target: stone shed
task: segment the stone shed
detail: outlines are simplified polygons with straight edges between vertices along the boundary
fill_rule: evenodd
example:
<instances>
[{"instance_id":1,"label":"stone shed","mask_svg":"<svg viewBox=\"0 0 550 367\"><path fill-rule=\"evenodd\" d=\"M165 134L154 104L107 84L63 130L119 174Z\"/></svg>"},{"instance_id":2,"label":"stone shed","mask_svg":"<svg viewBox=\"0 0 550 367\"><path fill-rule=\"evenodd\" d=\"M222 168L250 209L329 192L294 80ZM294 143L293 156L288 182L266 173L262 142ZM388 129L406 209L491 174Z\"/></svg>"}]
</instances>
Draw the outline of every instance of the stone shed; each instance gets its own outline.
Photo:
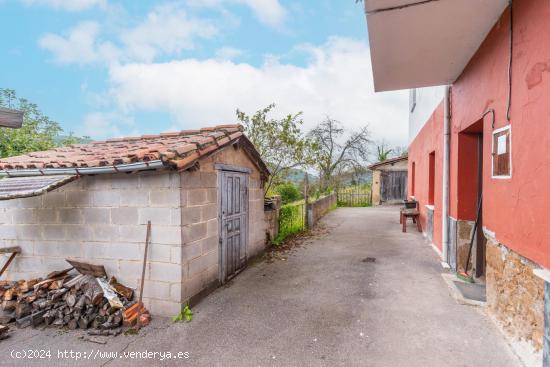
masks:
<instances>
[{"instance_id":1,"label":"stone shed","mask_svg":"<svg viewBox=\"0 0 550 367\"><path fill-rule=\"evenodd\" d=\"M20 246L22 250L3 276L13 280L44 276L49 272L67 267L67 258L105 266L107 273L116 276L121 283L136 288L140 280L147 221L153 222L144 290L144 302L154 315L174 315L188 302L194 301L235 275L246 266L248 260L264 250L267 226L264 216L264 182L269 172L256 150L243 133L240 125L224 125L205 129L118 139L60 148L0 160L0 241L0 247Z\"/></svg>"}]
</instances>

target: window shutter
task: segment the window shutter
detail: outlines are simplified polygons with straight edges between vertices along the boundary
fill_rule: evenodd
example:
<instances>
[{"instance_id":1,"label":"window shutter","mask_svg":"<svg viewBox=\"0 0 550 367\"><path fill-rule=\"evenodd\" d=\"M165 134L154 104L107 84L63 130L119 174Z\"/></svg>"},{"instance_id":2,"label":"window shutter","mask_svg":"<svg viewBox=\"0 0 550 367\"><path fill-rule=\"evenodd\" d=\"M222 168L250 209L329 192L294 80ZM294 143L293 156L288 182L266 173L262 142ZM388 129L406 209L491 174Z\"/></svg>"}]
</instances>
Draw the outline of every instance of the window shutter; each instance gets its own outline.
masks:
<instances>
[{"instance_id":1,"label":"window shutter","mask_svg":"<svg viewBox=\"0 0 550 367\"><path fill-rule=\"evenodd\" d=\"M496 130L493 134L493 153L492 151L493 159L493 177L500 177L504 176L507 177L511 176L511 141L510 126L502 129Z\"/></svg>"}]
</instances>

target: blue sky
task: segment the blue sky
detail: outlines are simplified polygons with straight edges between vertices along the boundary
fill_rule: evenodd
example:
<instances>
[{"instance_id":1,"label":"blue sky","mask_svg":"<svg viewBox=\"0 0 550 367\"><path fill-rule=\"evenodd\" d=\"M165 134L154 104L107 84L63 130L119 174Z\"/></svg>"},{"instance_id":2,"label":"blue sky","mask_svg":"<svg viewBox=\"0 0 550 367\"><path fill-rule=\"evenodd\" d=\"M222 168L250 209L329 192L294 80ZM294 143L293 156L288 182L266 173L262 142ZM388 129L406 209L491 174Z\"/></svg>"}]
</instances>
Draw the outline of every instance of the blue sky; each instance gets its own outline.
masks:
<instances>
[{"instance_id":1,"label":"blue sky","mask_svg":"<svg viewBox=\"0 0 550 367\"><path fill-rule=\"evenodd\" d=\"M235 108L252 112L272 102L277 104L277 115L304 111L305 129L311 128L328 114L353 129L368 123L375 139L384 138L396 144L404 144L406 139L406 96L404 92L373 94L366 26L362 5L350 0L310 0L306 1L260 0L115 1L101 0L0 0L0 29L2 36L0 86L15 89L19 95L37 103L46 114L60 123L65 130L97 138L142 134L235 122Z\"/></svg>"}]
</instances>

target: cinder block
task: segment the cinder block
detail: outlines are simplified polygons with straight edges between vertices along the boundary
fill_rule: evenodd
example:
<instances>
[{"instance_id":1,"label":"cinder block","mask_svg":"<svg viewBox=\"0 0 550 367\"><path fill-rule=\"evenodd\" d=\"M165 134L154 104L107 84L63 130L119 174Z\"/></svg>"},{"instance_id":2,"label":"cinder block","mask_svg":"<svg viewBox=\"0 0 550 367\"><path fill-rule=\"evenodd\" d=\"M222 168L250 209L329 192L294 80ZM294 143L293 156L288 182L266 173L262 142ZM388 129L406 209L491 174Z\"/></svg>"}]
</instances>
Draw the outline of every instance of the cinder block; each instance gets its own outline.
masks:
<instances>
[{"instance_id":1,"label":"cinder block","mask_svg":"<svg viewBox=\"0 0 550 367\"><path fill-rule=\"evenodd\" d=\"M63 191L52 191L44 194L43 193L42 206L45 208L60 208L65 207L66 203L66 193ZM21 199L22 201L20 202L25 202L25 199Z\"/></svg>"},{"instance_id":2,"label":"cinder block","mask_svg":"<svg viewBox=\"0 0 550 367\"><path fill-rule=\"evenodd\" d=\"M138 225L134 226L119 226L120 239L126 242L132 242L145 243L146 233L146 225Z\"/></svg>"},{"instance_id":3,"label":"cinder block","mask_svg":"<svg viewBox=\"0 0 550 367\"><path fill-rule=\"evenodd\" d=\"M181 188L181 177L180 179L181 172L169 172L170 188L180 190Z\"/></svg>"},{"instance_id":4,"label":"cinder block","mask_svg":"<svg viewBox=\"0 0 550 367\"><path fill-rule=\"evenodd\" d=\"M92 191L87 191L81 190L83 191L71 191L66 193L66 206L72 208L81 208L88 207L92 206Z\"/></svg>"},{"instance_id":5,"label":"cinder block","mask_svg":"<svg viewBox=\"0 0 550 367\"><path fill-rule=\"evenodd\" d=\"M148 279L152 280L170 282L177 282L181 281L182 277L182 269L181 265L168 263L150 262L150 275Z\"/></svg>"},{"instance_id":6,"label":"cinder block","mask_svg":"<svg viewBox=\"0 0 550 367\"><path fill-rule=\"evenodd\" d=\"M153 173L143 173L139 174L139 187L142 188L152 189L167 188L171 187L170 175L166 172L162 172L158 173L157 172Z\"/></svg>"},{"instance_id":7,"label":"cinder block","mask_svg":"<svg viewBox=\"0 0 550 367\"><path fill-rule=\"evenodd\" d=\"M2 224L4 225L0 225L0 239L5 240L14 240L18 238L18 234L15 225L8 225Z\"/></svg>"},{"instance_id":8,"label":"cinder block","mask_svg":"<svg viewBox=\"0 0 550 367\"><path fill-rule=\"evenodd\" d=\"M171 263L180 264L182 263L182 246L171 246L170 251L170 261Z\"/></svg>"},{"instance_id":9,"label":"cinder block","mask_svg":"<svg viewBox=\"0 0 550 367\"><path fill-rule=\"evenodd\" d=\"M81 209L77 208L69 208L65 209L60 209L58 210L59 220L60 223L69 224L78 224L83 223L83 218L82 214Z\"/></svg>"},{"instance_id":10,"label":"cinder block","mask_svg":"<svg viewBox=\"0 0 550 367\"><path fill-rule=\"evenodd\" d=\"M143 250L141 250L139 244L135 243L108 243L105 247L105 252L106 258L121 260L133 260L137 261L143 259Z\"/></svg>"},{"instance_id":11,"label":"cinder block","mask_svg":"<svg viewBox=\"0 0 550 367\"><path fill-rule=\"evenodd\" d=\"M145 280L144 285L144 297L153 299L168 300L170 299L170 283L157 281Z\"/></svg>"},{"instance_id":12,"label":"cinder block","mask_svg":"<svg viewBox=\"0 0 550 367\"><path fill-rule=\"evenodd\" d=\"M199 257L194 259L189 262L189 276L192 277L199 273L206 271L210 267L218 263L218 256L217 251L213 251L209 253L202 255Z\"/></svg>"},{"instance_id":13,"label":"cinder block","mask_svg":"<svg viewBox=\"0 0 550 367\"><path fill-rule=\"evenodd\" d=\"M82 256L82 247L79 243L62 241L41 241L35 243L34 248L34 255L38 256L67 258L68 257L74 258L78 258Z\"/></svg>"},{"instance_id":14,"label":"cinder block","mask_svg":"<svg viewBox=\"0 0 550 367\"><path fill-rule=\"evenodd\" d=\"M153 315L164 316L168 317L178 315L181 311L182 307L181 303L177 302L164 301L160 300L152 299L148 299L149 303L148 308Z\"/></svg>"},{"instance_id":15,"label":"cinder block","mask_svg":"<svg viewBox=\"0 0 550 367\"><path fill-rule=\"evenodd\" d=\"M152 262L162 262L171 263L171 251L174 246L154 243L149 245L149 250L148 259ZM141 257L143 257L143 249L140 249L141 253ZM139 247L144 247L143 245Z\"/></svg>"},{"instance_id":16,"label":"cinder block","mask_svg":"<svg viewBox=\"0 0 550 367\"><path fill-rule=\"evenodd\" d=\"M181 214L182 218L181 223L183 225L188 225L200 222L201 221L202 213L202 207L198 206L193 206L195 207L190 207L182 208L181 210Z\"/></svg>"},{"instance_id":17,"label":"cinder block","mask_svg":"<svg viewBox=\"0 0 550 367\"><path fill-rule=\"evenodd\" d=\"M209 204L202 206L202 218L201 216L202 221L207 221L211 219L217 218L218 214L218 206L215 202L214 204Z\"/></svg>"},{"instance_id":18,"label":"cinder block","mask_svg":"<svg viewBox=\"0 0 550 367\"><path fill-rule=\"evenodd\" d=\"M127 283L128 282L132 281L139 285L139 280L141 279L142 267L143 265L142 260L138 261L133 261L119 260L118 263L118 270L117 275L122 279L126 279ZM146 268L145 279L150 279L150 269L151 265L150 262Z\"/></svg>"},{"instance_id":19,"label":"cinder block","mask_svg":"<svg viewBox=\"0 0 550 367\"><path fill-rule=\"evenodd\" d=\"M193 242L206 237L207 231L207 226L205 222L194 224L182 228L183 234L183 242L188 243Z\"/></svg>"},{"instance_id":20,"label":"cinder block","mask_svg":"<svg viewBox=\"0 0 550 367\"><path fill-rule=\"evenodd\" d=\"M182 246L182 253L183 251L182 257L184 261L189 261L200 256L202 253L202 244L200 240Z\"/></svg>"},{"instance_id":21,"label":"cinder block","mask_svg":"<svg viewBox=\"0 0 550 367\"><path fill-rule=\"evenodd\" d=\"M42 238L46 240L64 240L66 237L66 229L67 229L66 225L60 224L47 224L42 226ZM38 229L37 226L30 226L25 230L26 234L25 235L27 239L35 239L41 237L34 235Z\"/></svg>"},{"instance_id":22,"label":"cinder block","mask_svg":"<svg viewBox=\"0 0 550 367\"><path fill-rule=\"evenodd\" d=\"M115 174L111 176L111 187L114 189L121 189L125 190L130 189L137 189L139 186L139 179L137 175L131 174L122 173L120 174Z\"/></svg>"},{"instance_id":23,"label":"cinder block","mask_svg":"<svg viewBox=\"0 0 550 367\"><path fill-rule=\"evenodd\" d=\"M180 191L172 189L166 189L162 190L151 190L150 195L150 206L155 207L167 207L169 208L180 207Z\"/></svg>"},{"instance_id":24,"label":"cinder block","mask_svg":"<svg viewBox=\"0 0 550 367\"><path fill-rule=\"evenodd\" d=\"M139 224L146 224L150 220L152 224L161 225L167 225L171 223L171 212L170 208L139 208Z\"/></svg>"},{"instance_id":25,"label":"cinder block","mask_svg":"<svg viewBox=\"0 0 550 367\"><path fill-rule=\"evenodd\" d=\"M207 189L192 189L188 190L187 201L189 206L203 205L203 204L207 203Z\"/></svg>"},{"instance_id":26,"label":"cinder block","mask_svg":"<svg viewBox=\"0 0 550 367\"><path fill-rule=\"evenodd\" d=\"M218 236L218 219L216 218L217 219L213 219L206 222L207 226L207 237Z\"/></svg>"},{"instance_id":27,"label":"cinder block","mask_svg":"<svg viewBox=\"0 0 550 367\"><path fill-rule=\"evenodd\" d=\"M181 227L177 226L168 226L152 225L151 232L151 243L159 244L176 245L180 245L182 240L182 236Z\"/></svg>"},{"instance_id":28,"label":"cinder block","mask_svg":"<svg viewBox=\"0 0 550 367\"><path fill-rule=\"evenodd\" d=\"M217 189L213 188L209 188L211 189L207 189L207 194L206 201L209 203L217 203L218 199L217 198Z\"/></svg>"},{"instance_id":29,"label":"cinder block","mask_svg":"<svg viewBox=\"0 0 550 367\"><path fill-rule=\"evenodd\" d=\"M12 271L23 272L27 272L31 271L35 272L39 272L39 273L44 271L44 266L42 257L38 257L32 256L33 257L20 256L16 256L11 266L10 267Z\"/></svg>"},{"instance_id":30,"label":"cinder block","mask_svg":"<svg viewBox=\"0 0 550 367\"><path fill-rule=\"evenodd\" d=\"M93 192L92 198L94 207L120 207L120 194L118 190L99 190Z\"/></svg>"},{"instance_id":31,"label":"cinder block","mask_svg":"<svg viewBox=\"0 0 550 367\"><path fill-rule=\"evenodd\" d=\"M36 223L36 220L35 209L13 209L12 211L11 209L13 223L18 224L32 224Z\"/></svg>"},{"instance_id":32,"label":"cinder block","mask_svg":"<svg viewBox=\"0 0 550 367\"><path fill-rule=\"evenodd\" d=\"M38 208L40 209L34 209L35 211L36 219L37 223L42 224L54 224L59 223L59 215L58 210L60 209L46 208L42 209Z\"/></svg>"},{"instance_id":33,"label":"cinder block","mask_svg":"<svg viewBox=\"0 0 550 367\"><path fill-rule=\"evenodd\" d=\"M106 252L106 248L108 244L100 242L82 242L82 248L81 253L83 258L88 260L95 259L104 259L107 257Z\"/></svg>"},{"instance_id":34,"label":"cinder block","mask_svg":"<svg viewBox=\"0 0 550 367\"><path fill-rule=\"evenodd\" d=\"M94 241L119 241L120 237L120 233L119 226L115 225L101 224L92 226L93 238Z\"/></svg>"},{"instance_id":35,"label":"cinder block","mask_svg":"<svg viewBox=\"0 0 550 367\"><path fill-rule=\"evenodd\" d=\"M202 254L206 254L212 251L216 251L217 253L219 246L219 239L216 235L216 237L211 237L201 240L201 252Z\"/></svg>"},{"instance_id":36,"label":"cinder block","mask_svg":"<svg viewBox=\"0 0 550 367\"><path fill-rule=\"evenodd\" d=\"M182 208L180 207L176 208L172 208L171 211L171 223L169 224L179 226L181 225L181 216Z\"/></svg>"},{"instance_id":37,"label":"cinder block","mask_svg":"<svg viewBox=\"0 0 550 367\"><path fill-rule=\"evenodd\" d=\"M183 172L182 177L182 185L181 185L183 189L193 189L200 188L202 187L201 176L201 172L199 171L185 171L187 172Z\"/></svg>"},{"instance_id":38,"label":"cinder block","mask_svg":"<svg viewBox=\"0 0 550 367\"><path fill-rule=\"evenodd\" d=\"M80 242L85 241L89 241L93 240L93 232L91 227L85 224L75 224L73 225L66 225L66 239L71 241Z\"/></svg>"},{"instance_id":39,"label":"cinder block","mask_svg":"<svg viewBox=\"0 0 550 367\"><path fill-rule=\"evenodd\" d=\"M138 225L138 209L134 207L119 207L117 208L111 208L111 223L119 225Z\"/></svg>"},{"instance_id":40,"label":"cinder block","mask_svg":"<svg viewBox=\"0 0 550 367\"><path fill-rule=\"evenodd\" d=\"M83 222L87 224L106 224L110 223L110 208L83 208L82 211L83 218Z\"/></svg>"},{"instance_id":41,"label":"cinder block","mask_svg":"<svg viewBox=\"0 0 550 367\"><path fill-rule=\"evenodd\" d=\"M39 208L43 206L45 195L54 194L50 199L54 199L58 194L62 198L61 205L63 204L64 200L64 193L60 192L53 191L46 194L32 197L25 198L15 199L15 204L20 208Z\"/></svg>"},{"instance_id":42,"label":"cinder block","mask_svg":"<svg viewBox=\"0 0 550 367\"><path fill-rule=\"evenodd\" d=\"M126 206L133 207L147 207L149 202L149 190L144 190L138 189L140 190L120 190L120 205L126 207Z\"/></svg>"},{"instance_id":43,"label":"cinder block","mask_svg":"<svg viewBox=\"0 0 550 367\"><path fill-rule=\"evenodd\" d=\"M218 184L218 178L217 173L213 172L202 172L200 173L201 177L200 175L201 182L200 180L201 187L208 188L216 188Z\"/></svg>"},{"instance_id":44,"label":"cinder block","mask_svg":"<svg viewBox=\"0 0 550 367\"><path fill-rule=\"evenodd\" d=\"M183 293L184 293L183 297L184 302L189 300L193 296L201 291L204 287L205 283L203 274L197 274L197 275L189 278L184 281L183 286Z\"/></svg>"},{"instance_id":45,"label":"cinder block","mask_svg":"<svg viewBox=\"0 0 550 367\"><path fill-rule=\"evenodd\" d=\"M12 222L11 210L9 210L5 208L0 208L0 224L11 224Z\"/></svg>"},{"instance_id":46,"label":"cinder block","mask_svg":"<svg viewBox=\"0 0 550 367\"><path fill-rule=\"evenodd\" d=\"M182 287L183 287L181 282L177 282L179 283L174 283L170 284L169 299L170 300L175 302L179 302L181 301L182 291Z\"/></svg>"}]
</instances>

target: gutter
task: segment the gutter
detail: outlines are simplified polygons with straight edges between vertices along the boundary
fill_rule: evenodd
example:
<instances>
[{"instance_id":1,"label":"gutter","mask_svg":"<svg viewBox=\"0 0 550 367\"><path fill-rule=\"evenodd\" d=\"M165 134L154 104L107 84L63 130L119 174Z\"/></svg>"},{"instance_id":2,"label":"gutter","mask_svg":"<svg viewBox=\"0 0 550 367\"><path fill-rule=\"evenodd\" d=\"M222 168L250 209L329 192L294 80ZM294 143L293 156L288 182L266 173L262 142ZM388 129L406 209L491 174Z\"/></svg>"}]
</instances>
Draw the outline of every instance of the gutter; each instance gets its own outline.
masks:
<instances>
[{"instance_id":1,"label":"gutter","mask_svg":"<svg viewBox=\"0 0 550 367\"><path fill-rule=\"evenodd\" d=\"M91 167L79 167L57 168L16 169L6 170L0 170L0 177L18 177L39 176L62 175L90 175L103 174L140 171L163 168L168 167L160 160L155 160L151 161L107 166Z\"/></svg>"},{"instance_id":2,"label":"gutter","mask_svg":"<svg viewBox=\"0 0 550 367\"><path fill-rule=\"evenodd\" d=\"M450 86L446 85L444 95L443 143L443 167L442 188L443 192L442 203L442 266L445 268L449 268L449 233L449 189L450 167L450 107Z\"/></svg>"}]
</instances>

